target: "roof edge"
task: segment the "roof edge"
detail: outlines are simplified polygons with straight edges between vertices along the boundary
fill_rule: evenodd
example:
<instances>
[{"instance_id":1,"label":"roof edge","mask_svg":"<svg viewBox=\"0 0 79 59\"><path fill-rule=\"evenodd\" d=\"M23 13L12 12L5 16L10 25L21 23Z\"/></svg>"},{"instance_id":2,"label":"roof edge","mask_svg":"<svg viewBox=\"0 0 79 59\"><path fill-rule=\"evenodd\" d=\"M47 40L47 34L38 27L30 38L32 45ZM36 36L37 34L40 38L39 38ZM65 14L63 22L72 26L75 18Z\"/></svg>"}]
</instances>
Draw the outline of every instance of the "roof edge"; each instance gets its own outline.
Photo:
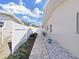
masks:
<instances>
[{"instance_id":1,"label":"roof edge","mask_svg":"<svg viewBox=\"0 0 79 59\"><path fill-rule=\"evenodd\" d=\"M20 24L24 24L22 21L13 14L8 12L2 11L0 9L0 14L6 15L11 17L15 19L16 21L15 22Z\"/></svg>"}]
</instances>

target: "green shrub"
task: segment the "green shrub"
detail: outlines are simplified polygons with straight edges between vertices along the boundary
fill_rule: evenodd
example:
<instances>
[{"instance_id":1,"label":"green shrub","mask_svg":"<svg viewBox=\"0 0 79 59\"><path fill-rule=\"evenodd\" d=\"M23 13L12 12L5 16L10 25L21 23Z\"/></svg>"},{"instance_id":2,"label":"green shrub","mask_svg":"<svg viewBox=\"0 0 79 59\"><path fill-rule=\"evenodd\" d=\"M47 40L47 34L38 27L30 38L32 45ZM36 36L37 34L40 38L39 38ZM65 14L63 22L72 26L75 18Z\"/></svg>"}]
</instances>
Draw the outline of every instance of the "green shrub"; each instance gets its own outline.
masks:
<instances>
[{"instance_id":1,"label":"green shrub","mask_svg":"<svg viewBox=\"0 0 79 59\"><path fill-rule=\"evenodd\" d=\"M37 36L37 34L35 33L31 35L30 35L29 39L26 41L28 42L26 42L20 46L14 54L10 54L7 59L29 59L29 56L31 52L31 50L33 46L35 40Z\"/></svg>"}]
</instances>

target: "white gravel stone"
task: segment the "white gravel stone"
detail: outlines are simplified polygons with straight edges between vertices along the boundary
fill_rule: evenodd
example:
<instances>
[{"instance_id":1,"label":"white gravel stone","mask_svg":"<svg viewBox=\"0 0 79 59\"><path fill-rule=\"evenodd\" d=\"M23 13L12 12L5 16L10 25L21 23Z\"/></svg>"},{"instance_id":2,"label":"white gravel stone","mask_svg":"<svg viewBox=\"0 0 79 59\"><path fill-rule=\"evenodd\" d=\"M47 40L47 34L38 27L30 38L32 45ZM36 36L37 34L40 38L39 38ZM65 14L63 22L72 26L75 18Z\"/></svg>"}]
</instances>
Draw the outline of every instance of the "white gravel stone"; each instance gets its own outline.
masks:
<instances>
[{"instance_id":1,"label":"white gravel stone","mask_svg":"<svg viewBox=\"0 0 79 59\"><path fill-rule=\"evenodd\" d=\"M59 44L58 42L52 39L52 40L51 44L48 43L48 39L49 39L46 35L45 39L42 34L39 34L37 37L36 41L35 42L31 53L29 59L79 59L77 57L71 54L71 52L70 52Z\"/></svg>"}]
</instances>

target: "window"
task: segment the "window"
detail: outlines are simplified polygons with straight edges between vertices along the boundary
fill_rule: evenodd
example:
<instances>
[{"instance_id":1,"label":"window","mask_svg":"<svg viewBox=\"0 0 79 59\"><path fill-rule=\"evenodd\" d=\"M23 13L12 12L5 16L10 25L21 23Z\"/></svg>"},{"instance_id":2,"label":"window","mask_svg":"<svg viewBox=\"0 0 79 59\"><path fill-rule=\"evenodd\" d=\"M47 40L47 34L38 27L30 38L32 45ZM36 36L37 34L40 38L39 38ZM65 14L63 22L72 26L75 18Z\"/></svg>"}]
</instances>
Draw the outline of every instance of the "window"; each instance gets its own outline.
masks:
<instances>
[{"instance_id":1,"label":"window","mask_svg":"<svg viewBox=\"0 0 79 59\"><path fill-rule=\"evenodd\" d=\"M50 32L52 32L52 24L50 24Z\"/></svg>"},{"instance_id":2,"label":"window","mask_svg":"<svg viewBox=\"0 0 79 59\"><path fill-rule=\"evenodd\" d=\"M48 24L47 26L47 31L48 29Z\"/></svg>"},{"instance_id":3,"label":"window","mask_svg":"<svg viewBox=\"0 0 79 59\"><path fill-rule=\"evenodd\" d=\"M4 22L0 22L0 27L3 27L4 26Z\"/></svg>"},{"instance_id":4,"label":"window","mask_svg":"<svg viewBox=\"0 0 79 59\"><path fill-rule=\"evenodd\" d=\"M79 34L79 13L77 13L77 34Z\"/></svg>"}]
</instances>

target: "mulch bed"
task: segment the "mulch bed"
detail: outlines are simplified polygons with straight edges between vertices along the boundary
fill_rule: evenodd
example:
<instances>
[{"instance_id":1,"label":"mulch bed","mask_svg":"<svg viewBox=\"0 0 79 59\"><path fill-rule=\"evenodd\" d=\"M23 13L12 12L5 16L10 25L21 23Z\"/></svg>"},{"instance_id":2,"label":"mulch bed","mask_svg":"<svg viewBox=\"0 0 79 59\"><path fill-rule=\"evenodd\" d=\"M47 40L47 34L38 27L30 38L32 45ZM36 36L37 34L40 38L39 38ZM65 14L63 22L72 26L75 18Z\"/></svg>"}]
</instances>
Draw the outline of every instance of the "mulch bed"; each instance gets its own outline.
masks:
<instances>
[{"instance_id":1,"label":"mulch bed","mask_svg":"<svg viewBox=\"0 0 79 59\"><path fill-rule=\"evenodd\" d=\"M10 52L12 52L12 42L8 42L8 47L9 45Z\"/></svg>"}]
</instances>

